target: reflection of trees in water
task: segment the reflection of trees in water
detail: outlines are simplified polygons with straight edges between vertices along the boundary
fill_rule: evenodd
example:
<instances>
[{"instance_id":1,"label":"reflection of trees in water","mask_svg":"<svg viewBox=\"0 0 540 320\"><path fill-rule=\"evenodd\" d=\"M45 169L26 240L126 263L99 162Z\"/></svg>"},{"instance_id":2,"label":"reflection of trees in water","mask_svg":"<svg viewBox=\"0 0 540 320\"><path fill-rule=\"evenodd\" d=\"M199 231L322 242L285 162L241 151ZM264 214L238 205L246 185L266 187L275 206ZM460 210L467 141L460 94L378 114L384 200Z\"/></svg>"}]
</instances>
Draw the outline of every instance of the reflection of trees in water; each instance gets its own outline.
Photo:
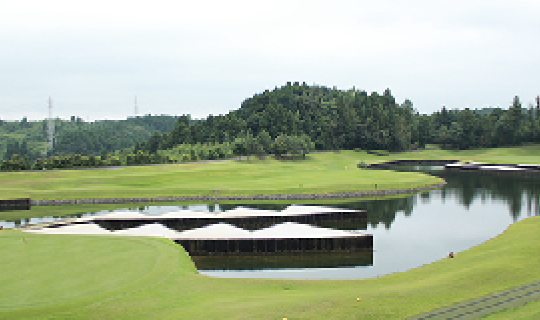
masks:
<instances>
[{"instance_id":1,"label":"reflection of trees in water","mask_svg":"<svg viewBox=\"0 0 540 320\"><path fill-rule=\"evenodd\" d=\"M359 202L355 203L355 209L363 210L367 211L368 222L372 227L376 227L378 224L383 223L386 229L389 229L391 225L394 221L398 212L403 212L406 217L411 217L413 209L416 203L416 196L410 196L405 198L399 198L383 200L372 200Z\"/></svg>"},{"instance_id":2,"label":"reflection of trees in water","mask_svg":"<svg viewBox=\"0 0 540 320\"><path fill-rule=\"evenodd\" d=\"M396 216L397 212L404 212L405 216L411 216L416 201L414 196L410 196L405 198L401 198L380 200L370 200L366 201L359 200L348 202L332 204L324 203L311 203L308 205L313 205L328 206L336 208L340 208L358 210L363 210L367 211L367 221L370 226L375 226L382 222L388 230L389 229ZM284 209L289 205L285 204L250 204L246 207L267 210L280 210ZM238 204L230 204L226 205L219 205L224 210L229 210L238 206Z\"/></svg>"},{"instance_id":3,"label":"reflection of trees in water","mask_svg":"<svg viewBox=\"0 0 540 320\"><path fill-rule=\"evenodd\" d=\"M418 198L423 204L428 204L433 196L440 195L441 201L445 202L446 198L455 199L467 209L476 201L496 200L507 203L512 218L516 222L524 209L528 216L540 215L540 176L526 176L510 174L501 174L472 171L465 172L445 171L435 171L429 173L445 179L448 183L445 188L420 194ZM407 216L411 216L416 202L417 196L410 196L405 198L386 199L365 201L360 199L335 204L321 203L310 203L310 205L318 205L367 211L368 224L373 227L382 222L388 230L389 229L398 212L402 212ZM207 210L211 212L230 210L240 206L260 209L277 211L285 209L288 205L283 203L275 204L267 203L263 204L238 202L226 204L196 204L203 206L207 206ZM16 227L27 224L32 216L31 210L25 218L6 221L15 223ZM145 206L126 204L126 208L117 210L132 210L145 211L149 208ZM64 216L65 217L81 217L83 213ZM189 209L191 206L178 206L179 209Z\"/></svg>"},{"instance_id":4,"label":"reflection of trees in water","mask_svg":"<svg viewBox=\"0 0 540 320\"><path fill-rule=\"evenodd\" d=\"M446 180L448 184L440 193L443 201L447 197L455 197L467 210L475 200L479 199L484 202L488 199L504 201L509 207L510 214L514 221L517 221L521 214L521 210L526 202L528 215L539 215L540 177L533 175L500 174L471 171L472 172L451 172L445 171L443 172L431 173Z\"/></svg>"}]
</instances>

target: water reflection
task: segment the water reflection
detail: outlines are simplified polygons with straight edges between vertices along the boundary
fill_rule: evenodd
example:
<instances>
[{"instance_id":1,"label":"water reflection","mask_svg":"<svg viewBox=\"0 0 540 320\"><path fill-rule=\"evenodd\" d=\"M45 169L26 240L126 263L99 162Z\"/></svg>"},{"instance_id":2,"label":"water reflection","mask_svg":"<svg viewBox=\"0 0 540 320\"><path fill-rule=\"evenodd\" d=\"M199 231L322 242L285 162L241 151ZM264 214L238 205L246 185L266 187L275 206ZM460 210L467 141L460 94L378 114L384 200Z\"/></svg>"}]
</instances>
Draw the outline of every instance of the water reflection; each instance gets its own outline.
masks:
<instances>
[{"instance_id":1,"label":"water reflection","mask_svg":"<svg viewBox=\"0 0 540 320\"><path fill-rule=\"evenodd\" d=\"M139 227L147 224L149 220L163 225L170 229L181 231L203 227L209 225L221 223L226 223L247 230L255 230L289 222L301 223L319 227L346 230L354 229L358 230L367 228L367 224L366 211L360 212L334 212L314 214L294 215L264 215L240 217L225 217L219 214L211 217L197 218L196 217L184 218L179 217L171 218L166 216L148 215L144 217L125 219L121 219L111 218L107 216L97 216L94 220L99 226L108 230L119 230Z\"/></svg>"},{"instance_id":2,"label":"water reflection","mask_svg":"<svg viewBox=\"0 0 540 320\"><path fill-rule=\"evenodd\" d=\"M367 225L374 226L381 224L389 230L398 213L402 212L406 216L411 216L419 198L422 205L429 205L432 199L443 202L456 200L466 211L475 203L486 203L486 201L495 201L508 207L508 213L514 222L521 218L522 211L526 211L526 216L540 215L540 187L539 178L535 176L511 175L502 175L473 171L466 172L446 171L439 166L430 166L426 172L445 179L448 184L444 188L420 194L420 196L413 196L384 200L372 200L368 201L354 200L348 202L332 203L330 206L351 209L368 210ZM157 215L181 209L217 213L233 209L240 204L197 204L181 206L127 206L121 209L92 212L69 215L71 217L78 217L117 211L133 210L152 215ZM33 218L31 209L26 217L7 220L0 220L0 225L7 227L16 227L29 224L55 221L62 217L55 217ZM288 204L250 204L249 207L267 210L283 210ZM416 166L406 167L394 167L394 170L424 170L424 167ZM332 226L339 228L362 229L362 226ZM320 202L325 206L329 203ZM2 215L10 212L6 211Z\"/></svg>"},{"instance_id":3,"label":"water reflection","mask_svg":"<svg viewBox=\"0 0 540 320\"><path fill-rule=\"evenodd\" d=\"M271 269L298 269L303 270L313 268L318 268L364 267L373 266L373 251L368 252L342 252L320 253L312 253L306 252L290 254L254 255L244 255L240 256L234 255L202 256L190 256L199 271L216 270L220 270L220 272L229 272L233 273L237 270L249 271L256 270L277 271Z\"/></svg>"},{"instance_id":4,"label":"water reflection","mask_svg":"<svg viewBox=\"0 0 540 320\"><path fill-rule=\"evenodd\" d=\"M430 198L439 195L443 202L448 198L453 199L457 199L465 209L469 209L472 204L479 201L483 203L489 200L504 203L508 206L510 216L514 222L520 218L522 210L526 205L527 216L539 215L540 186L539 181L539 177L535 175L523 175L507 173L505 174L499 174L492 172L473 171L463 172L458 172L439 169L428 168L425 172L445 179L448 183L446 187L438 190L423 194L422 199L425 203L429 203ZM420 166L413 167L395 167L394 170L403 170L407 171L416 170L423 170L424 168Z\"/></svg>"},{"instance_id":5,"label":"water reflection","mask_svg":"<svg viewBox=\"0 0 540 320\"><path fill-rule=\"evenodd\" d=\"M360 267L359 260L348 265L345 258L332 258L319 255L308 258L317 269L258 271L200 271L205 274L222 277L250 277L303 278L366 278L406 270L444 258L450 251L459 252L481 243L499 234L512 223L527 217L540 215L540 179L535 176L511 175L499 175L491 173L443 171L441 167L431 167L427 170L432 174L444 178L448 184L442 189L401 198L363 201L358 199L345 202L331 202L309 203L315 205L322 205L367 211L367 219L361 227L353 224L343 226L352 229L361 229L363 233L373 234L373 246L374 252L368 266ZM267 257L218 257L210 258L200 257L200 261L210 269L215 268L219 265L241 269L240 260L256 269L265 263L272 263L277 267L284 267L283 261L289 261L294 269L294 258L289 257L275 262L269 262ZM110 211L123 211L127 209L152 215L184 209L218 213L235 208L242 203L232 204L198 204L182 206L158 206L146 207L134 206ZM9 227L42 221L51 221L58 218L32 218L32 209L28 216L0 222L0 224ZM249 203L248 207L270 210L282 210L289 204L255 204ZM351 266L343 268L326 268L331 260L340 261L340 266ZM98 212L77 214L81 216L101 214L111 212L106 210ZM423 167L396 168L396 170L419 170ZM9 214L3 211L0 216Z\"/></svg>"}]
</instances>

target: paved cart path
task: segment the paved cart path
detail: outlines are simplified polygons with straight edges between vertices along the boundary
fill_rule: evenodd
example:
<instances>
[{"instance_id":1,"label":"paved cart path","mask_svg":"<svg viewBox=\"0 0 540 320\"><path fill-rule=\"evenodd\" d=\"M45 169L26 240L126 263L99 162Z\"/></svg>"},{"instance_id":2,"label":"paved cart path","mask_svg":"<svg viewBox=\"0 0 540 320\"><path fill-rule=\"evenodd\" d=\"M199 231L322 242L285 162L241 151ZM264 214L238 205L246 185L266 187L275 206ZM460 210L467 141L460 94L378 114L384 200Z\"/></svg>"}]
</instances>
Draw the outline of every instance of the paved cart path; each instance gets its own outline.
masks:
<instances>
[{"instance_id":1,"label":"paved cart path","mask_svg":"<svg viewBox=\"0 0 540 320\"><path fill-rule=\"evenodd\" d=\"M540 281L517 287L507 290L498 292L479 298L469 300L449 306L433 310L429 312L417 315L408 319L476 319L510 308L514 308L522 305L528 302L540 299Z\"/></svg>"}]
</instances>

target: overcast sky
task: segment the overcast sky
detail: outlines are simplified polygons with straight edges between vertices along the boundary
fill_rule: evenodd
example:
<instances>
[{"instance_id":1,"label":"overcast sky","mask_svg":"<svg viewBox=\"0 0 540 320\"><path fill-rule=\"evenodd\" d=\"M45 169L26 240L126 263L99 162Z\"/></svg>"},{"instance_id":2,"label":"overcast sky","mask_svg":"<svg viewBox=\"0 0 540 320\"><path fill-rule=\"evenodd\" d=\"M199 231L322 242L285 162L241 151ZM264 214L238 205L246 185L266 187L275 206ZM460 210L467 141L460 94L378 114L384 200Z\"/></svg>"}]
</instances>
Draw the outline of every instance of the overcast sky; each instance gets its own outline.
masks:
<instances>
[{"instance_id":1,"label":"overcast sky","mask_svg":"<svg viewBox=\"0 0 540 320\"><path fill-rule=\"evenodd\" d=\"M540 92L540 1L460 1L230 1L114 1L0 0L0 118L5 120L42 119L48 116L48 96L53 97L55 117L68 118L73 115L88 119L123 119L134 114L134 97L138 96L139 114L190 114L196 118L228 113L254 94L295 81L343 89L355 88L371 92L389 88L399 102L409 98L420 113L430 113L441 108L480 108L490 106L509 107L515 94L520 97L525 108Z\"/></svg>"}]
</instances>

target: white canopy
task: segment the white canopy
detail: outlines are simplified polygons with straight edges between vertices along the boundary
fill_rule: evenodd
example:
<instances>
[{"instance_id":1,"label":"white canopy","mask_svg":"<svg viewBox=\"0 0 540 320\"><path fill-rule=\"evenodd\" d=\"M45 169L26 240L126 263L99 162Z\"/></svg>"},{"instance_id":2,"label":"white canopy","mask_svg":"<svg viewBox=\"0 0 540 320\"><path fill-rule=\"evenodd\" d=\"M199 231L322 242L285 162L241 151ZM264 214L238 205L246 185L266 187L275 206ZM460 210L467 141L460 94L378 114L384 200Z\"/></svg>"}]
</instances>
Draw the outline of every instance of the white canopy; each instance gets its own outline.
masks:
<instances>
[{"instance_id":1,"label":"white canopy","mask_svg":"<svg viewBox=\"0 0 540 320\"><path fill-rule=\"evenodd\" d=\"M28 232L47 234L76 234L99 235L110 235L112 232L102 228L94 223L88 224L75 224L64 226L52 228L45 228L34 230L24 230Z\"/></svg>"},{"instance_id":2,"label":"white canopy","mask_svg":"<svg viewBox=\"0 0 540 320\"><path fill-rule=\"evenodd\" d=\"M181 232L175 239L192 239L196 240L209 239L248 239L253 237L250 231L225 223L219 223L203 227L189 230Z\"/></svg>"},{"instance_id":3,"label":"white canopy","mask_svg":"<svg viewBox=\"0 0 540 320\"><path fill-rule=\"evenodd\" d=\"M309 225L291 222L288 222L252 232L252 238L270 239L297 238L315 238L356 237L360 235L352 232L326 228L316 227Z\"/></svg>"},{"instance_id":4,"label":"white canopy","mask_svg":"<svg viewBox=\"0 0 540 320\"><path fill-rule=\"evenodd\" d=\"M151 224L146 224L139 227L132 228L111 232L115 235L134 236L147 236L167 238L174 238L178 236L180 232L170 229L166 227L159 223L153 223Z\"/></svg>"}]
</instances>

